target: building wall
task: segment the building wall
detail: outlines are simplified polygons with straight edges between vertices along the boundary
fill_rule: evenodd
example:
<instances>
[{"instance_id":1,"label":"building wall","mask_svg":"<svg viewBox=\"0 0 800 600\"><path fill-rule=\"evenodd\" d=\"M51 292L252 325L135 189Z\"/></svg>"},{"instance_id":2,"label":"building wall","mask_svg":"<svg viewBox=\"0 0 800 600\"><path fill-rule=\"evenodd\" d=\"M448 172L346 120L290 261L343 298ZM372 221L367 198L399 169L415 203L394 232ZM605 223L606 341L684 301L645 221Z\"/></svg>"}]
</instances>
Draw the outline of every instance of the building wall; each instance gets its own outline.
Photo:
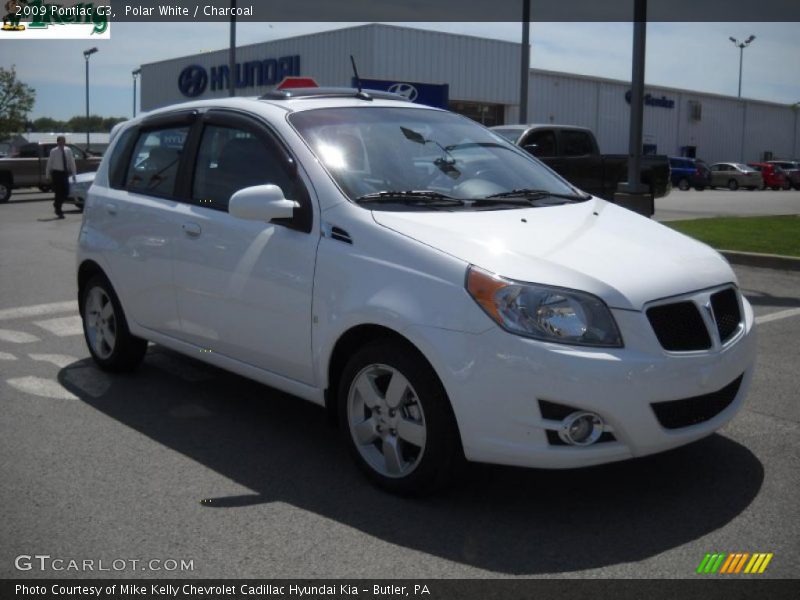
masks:
<instances>
[{"instance_id":1,"label":"building wall","mask_svg":"<svg viewBox=\"0 0 800 600\"><path fill-rule=\"evenodd\" d=\"M351 53L356 60L360 76L364 78L408 80L423 83L450 84L450 99L480 101L502 104L518 102L518 44L461 35L448 34L377 24L362 26L266 42L237 48L236 58L238 63L299 54L301 75L314 77L322 86L350 86L353 73L350 61ZM226 49L203 54L143 65L141 83L141 106L144 111L189 99L178 90L178 76L186 66L197 64L209 70L212 66L227 65L228 53ZM274 85L237 89L238 95L258 95L270 90ZM210 86L200 98L225 97L227 90L210 91Z\"/></svg>"},{"instance_id":2,"label":"building wall","mask_svg":"<svg viewBox=\"0 0 800 600\"><path fill-rule=\"evenodd\" d=\"M665 97L675 102L673 108L645 105L643 125L643 143L656 145L658 154L679 155L683 146L695 146L698 157L710 162L727 161L755 162L762 159L764 151L771 151L774 157L790 157L799 155L800 129L796 111L784 105L646 85L645 92L657 98ZM628 153L630 108L624 96L631 86L624 82L536 70L531 70L529 82L529 99L528 112L530 122L580 125L594 129L602 153ZM691 118L691 101L701 105L701 117L698 121ZM509 122L514 122L518 112L508 110Z\"/></svg>"}]
</instances>

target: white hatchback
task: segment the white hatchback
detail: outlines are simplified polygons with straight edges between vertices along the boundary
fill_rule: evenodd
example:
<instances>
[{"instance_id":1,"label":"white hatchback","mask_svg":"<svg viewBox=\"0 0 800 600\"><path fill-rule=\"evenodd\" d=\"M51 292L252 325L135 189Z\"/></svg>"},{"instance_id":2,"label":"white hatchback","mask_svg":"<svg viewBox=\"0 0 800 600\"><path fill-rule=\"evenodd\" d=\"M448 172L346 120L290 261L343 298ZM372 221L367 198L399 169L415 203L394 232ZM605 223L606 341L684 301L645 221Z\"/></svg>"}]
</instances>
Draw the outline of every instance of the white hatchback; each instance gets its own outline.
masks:
<instances>
[{"instance_id":1,"label":"white hatchback","mask_svg":"<svg viewBox=\"0 0 800 600\"><path fill-rule=\"evenodd\" d=\"M713 249L629 211L579 191L528 154L473 121L452 113L404 102L388 94L321 89L271 93L261 98L209 100L169 107L132 120L117 131L88 194L77 259L80 308L89 350L101 369L130 370L142 360L149 340L324 406L337 416L357 464L380 486L399 493L423 492L446 481L465 460L546 468L581 467L664 451L707 436L728 422L741 407L753 373L755 346L753 313L726 261Z\"/></svg>"}]
</instances>

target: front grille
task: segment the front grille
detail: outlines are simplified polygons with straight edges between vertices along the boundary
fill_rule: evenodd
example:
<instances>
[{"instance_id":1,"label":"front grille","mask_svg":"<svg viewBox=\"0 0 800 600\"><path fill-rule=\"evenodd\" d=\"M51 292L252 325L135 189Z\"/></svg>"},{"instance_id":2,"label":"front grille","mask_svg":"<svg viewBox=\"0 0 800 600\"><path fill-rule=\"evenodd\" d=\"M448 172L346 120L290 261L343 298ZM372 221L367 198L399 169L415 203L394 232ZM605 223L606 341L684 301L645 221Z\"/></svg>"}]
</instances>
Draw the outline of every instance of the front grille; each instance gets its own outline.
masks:
<instances>
[{"instance_id":1,"label":"front grille","mask_svg":"<svg viewBox=\"0 0 800 600\"><path fill-rule=\"evenodd\" d=\"M669 351L680 351L703 350L711 347L711 340L705 325L696 305L690 301L683 301L654 307L647 310L647 316L662 347Z\"/></svg>"},{"instance_id":2,"label":"front grille","mask_svg":"<svg viewBox=\"0 0 800 600\"><path fill-rule=\"evenodd\" d=\"M677 429L708 421L726 409L733 401L740 387L744 374L742 374L734 381L720 390L707 394L690 398L655 403L651 404L654 412L661 426L667 429Z\"/></svg>"},{"instance_id":3,"label":"front grille","mask_svg":"<svg viewBox=\"0 0 800 600\"><path fill-rule=\"evenodd\" d=\"M738 301L735 289L729 288L711 295L711 303L715 319L721 342L723 343L732 337L737 330L741 321L741 315Z\"/></svg>"}]
</instances>

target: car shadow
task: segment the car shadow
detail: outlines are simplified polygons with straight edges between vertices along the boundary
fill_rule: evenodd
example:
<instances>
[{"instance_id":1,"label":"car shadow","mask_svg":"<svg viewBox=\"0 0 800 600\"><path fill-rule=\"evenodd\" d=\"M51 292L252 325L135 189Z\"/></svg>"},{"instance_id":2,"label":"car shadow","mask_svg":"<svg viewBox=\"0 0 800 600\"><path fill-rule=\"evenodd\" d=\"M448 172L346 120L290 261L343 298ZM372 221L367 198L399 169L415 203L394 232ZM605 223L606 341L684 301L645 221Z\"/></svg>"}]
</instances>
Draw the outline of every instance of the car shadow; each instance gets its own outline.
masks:
<instances>
[{"instance_id":1,"label":"car shadow","mask_svg":"<svg viewBox=\"0 0 800 600\"><path fill-rule=\"evenodd\" d=\"M766 306L780 308L787 308L800 307L800 297L782 296L775 296L765 292L750 290L741 290L752 306Z\"/></svg>"},{"instance_id":2,"label":"car shadow","mask_svg":"<svg viewBox=\"0 0 800 600\"><path fill-rule=\"evenodd\" d=\"M520 575L570 572L641 560L682 545L722 527L743 512L756 497L764 479L763 465L747 448L722 435L714 435L692 445L655 456L587 469L560 471L522 469L472 464L455 486L430 498L412 499L394 497L371 486L355 467L337 430L331 427L324 410L307 402L155 346L135 374L108 376L98 371L88 359L60 369L58 381L90 407L252 490L252 494L196 499L210 510L235 510L239 507L278 501L288 503L349 526L390 543L493 572ZM167 359L169 369L153 366ZM189 382L177 376L188 369Z\"/></svg>"}]
</instances>

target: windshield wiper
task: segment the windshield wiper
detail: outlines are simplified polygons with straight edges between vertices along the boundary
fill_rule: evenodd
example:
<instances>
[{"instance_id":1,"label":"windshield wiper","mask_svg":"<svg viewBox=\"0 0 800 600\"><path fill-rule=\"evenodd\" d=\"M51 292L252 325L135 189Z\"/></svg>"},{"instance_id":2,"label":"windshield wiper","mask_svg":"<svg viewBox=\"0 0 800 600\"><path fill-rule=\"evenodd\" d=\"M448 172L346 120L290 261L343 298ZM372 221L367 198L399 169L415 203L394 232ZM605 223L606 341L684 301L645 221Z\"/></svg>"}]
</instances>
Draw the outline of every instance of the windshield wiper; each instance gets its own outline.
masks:
<instances>
[{"instance_id":1,"label":"windshield wiper","mask_svg":"<svg viewBox=\"0 0 800 600\"><path fill-rule=\"evenodd\" d=\"M520 198L533 201L549 198L557 198L575 202L584 201L590 199L592 195L563 194L540 189L526 188L521 188L489 195L486 199L499 199Z\"/></svg>"},{"instance_id":2,"label":"windshield wiper","mask_svg":"<svg viewBox=\"0 0 800 600\"><path fill-rule=\"evenodd\" d=\"M386 190L362 195L354 200L360 204L379 203L395 203L418 204L433 206L465 206L462 200L431 190Z\"/></svg>"}]
</instances>

